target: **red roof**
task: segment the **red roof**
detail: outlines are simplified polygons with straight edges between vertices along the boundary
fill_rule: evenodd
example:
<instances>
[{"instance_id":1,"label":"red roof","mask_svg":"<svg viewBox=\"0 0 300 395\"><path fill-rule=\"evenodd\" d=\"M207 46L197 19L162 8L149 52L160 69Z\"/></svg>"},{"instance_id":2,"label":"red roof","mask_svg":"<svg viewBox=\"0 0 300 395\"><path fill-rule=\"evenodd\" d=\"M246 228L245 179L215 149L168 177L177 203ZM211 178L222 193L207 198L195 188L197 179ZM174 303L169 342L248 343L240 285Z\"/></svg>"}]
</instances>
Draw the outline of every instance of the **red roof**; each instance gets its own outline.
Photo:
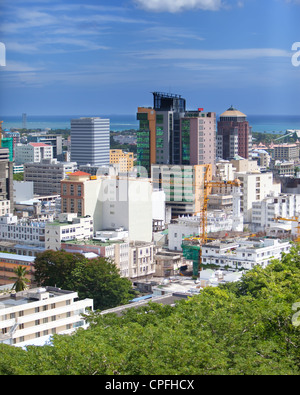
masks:
<instances>
[{"instance_id":1,"label":"red roof","mask_svg":"<svg viewBox=\"0 0 300 395\"><path fill-rule=\"evenodd\" d=\"M91 176L91 174L85 172L79 171L69 174L69 176Z\"/></svg>"},{"instance_id":2,"label":"red roof","mask_svg":"<svg viewBox=\"0 0 300 395\"><path fill-rule=\"evenodd\" d=\"M28 144L34 147L51 147L51 146L50 144L38 143L30 143Z\"/></svg>"}]
</instances>

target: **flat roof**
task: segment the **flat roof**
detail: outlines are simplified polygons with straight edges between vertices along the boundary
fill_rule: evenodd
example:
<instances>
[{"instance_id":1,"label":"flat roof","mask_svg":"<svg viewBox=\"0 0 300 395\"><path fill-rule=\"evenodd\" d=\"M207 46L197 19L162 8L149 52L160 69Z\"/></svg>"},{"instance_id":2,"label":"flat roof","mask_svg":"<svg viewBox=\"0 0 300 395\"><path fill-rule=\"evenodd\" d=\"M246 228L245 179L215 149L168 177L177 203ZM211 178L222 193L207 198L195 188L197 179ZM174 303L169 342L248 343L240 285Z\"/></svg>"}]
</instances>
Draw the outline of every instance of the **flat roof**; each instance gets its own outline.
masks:
<instances>
[{"instance_id":1,"label":"flat roof","mask_svg":"<svg viewBox=\"0 0 300 395\"><path fill-rule=\"evenodd\" d=\"M0 260L3 259L18 260L26 262L30 262L33 263L35 259L35 257L22 255L9 253L2 253L1 251L0 256Z\"/></svg>"}]
</instances>

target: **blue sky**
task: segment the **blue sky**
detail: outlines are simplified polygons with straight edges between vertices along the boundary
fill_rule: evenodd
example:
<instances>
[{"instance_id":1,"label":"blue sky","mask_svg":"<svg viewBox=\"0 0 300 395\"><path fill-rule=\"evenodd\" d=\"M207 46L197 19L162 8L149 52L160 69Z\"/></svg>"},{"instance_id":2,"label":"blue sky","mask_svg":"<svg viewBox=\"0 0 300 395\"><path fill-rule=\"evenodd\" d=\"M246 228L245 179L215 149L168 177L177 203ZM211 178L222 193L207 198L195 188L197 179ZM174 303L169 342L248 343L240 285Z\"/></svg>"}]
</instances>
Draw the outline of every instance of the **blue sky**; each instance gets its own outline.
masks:
<instances>
[{"instance_id":1,"label":"blue sky","mask_svg":"<svg viewBox=\"0 0 300 395\"><path fill-rule=\"evenodd\" d=\"M152 91L158 91L179 94L186 98L188 110L203 107L207 111L223 112L232 104L247 114L299 114L300 104L300 67L292 66L292 44L300 41L299 19L300 15L300 0L88 0L0 0L0 41L6 46L6 67L0 67L0 115L19 115L24 112L33 115L69 115L135 114L138 106L152 106Z\"/></svg>"}]
</instances>

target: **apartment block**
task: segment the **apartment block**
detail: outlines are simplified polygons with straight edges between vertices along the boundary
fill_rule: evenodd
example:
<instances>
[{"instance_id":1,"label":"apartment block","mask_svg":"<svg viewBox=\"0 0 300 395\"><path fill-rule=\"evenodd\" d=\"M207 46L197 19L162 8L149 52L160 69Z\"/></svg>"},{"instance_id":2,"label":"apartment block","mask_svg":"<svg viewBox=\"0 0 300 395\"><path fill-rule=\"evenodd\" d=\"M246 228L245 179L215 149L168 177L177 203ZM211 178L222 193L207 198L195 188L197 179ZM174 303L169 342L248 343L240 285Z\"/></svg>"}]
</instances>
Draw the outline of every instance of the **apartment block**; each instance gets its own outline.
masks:
<instances>
[{"instance_id":1,"label":"apartment block","mask_svg":"<svg viewBox=\"0 0 300 395\"><path fill-rule=\"evenodd\" d=\"M41 196L52 195L60 194L61 188L60 182L65 179L68 174L74 172L77 168L77 162L58 162L57 159L44 159L37 163L24 163L24 181L33 181L34 185L34 193Z\"/></svg>"},{"instance_id":2,"label":"apartment block","mask_svg":"<svg viewBox=\"0 0 300 395\"><path fill-rule=\"evenodd\" d=\"M168 227L168 249L172 251L182 251L182 246L184 238L194 237L198 237L201 231L200 222L201 224L200 216L182 216L172 222ZM220 211L209 211L207 218L207 226L206 228L208 233L214 232L227 231L231 231L233 227L233 217L232 213L228 214L224 212Z\"/></svg>"},{"instance_id":3,"label":"apartment block","mask_svg":"<svg viewBox=\"0 0 300 395\"><path fill-rule=\"evenodd\" d=\"M93 299L78 300L78 296L77 292L63 290L53 287L47 287L45 288L35 288L15 294L0 296L0 343L22 347L30 345L43 345L50 341L52 334L69 334L80 328L86 328L87 325L83 317L89 310L93 310Z\"/></svg>"},{"instance_id":4,"label":"apartment block","mask_svg":"<svg viewBox=\"0 0 300 395\"><path fill-rule=\"evenodd\" d=\"M133 242L130 245L130 271L129 275L132 279L140 277L154 276L155 272L154 249L153 243Z\"/></svg>"}]
</instances>

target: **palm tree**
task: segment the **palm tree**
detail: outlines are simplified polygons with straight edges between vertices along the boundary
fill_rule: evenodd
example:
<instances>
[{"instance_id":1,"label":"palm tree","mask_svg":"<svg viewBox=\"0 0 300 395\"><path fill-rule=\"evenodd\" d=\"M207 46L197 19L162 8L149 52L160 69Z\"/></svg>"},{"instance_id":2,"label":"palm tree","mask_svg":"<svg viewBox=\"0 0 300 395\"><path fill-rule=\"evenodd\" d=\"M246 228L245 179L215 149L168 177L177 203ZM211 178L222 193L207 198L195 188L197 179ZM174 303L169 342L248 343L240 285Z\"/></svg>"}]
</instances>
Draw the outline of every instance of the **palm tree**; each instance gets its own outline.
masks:
<instances>
[{"instance_id":1,"label":"palm tree","mask_svg":"<svg viewBox=\"0 0 300 395\"><path fill-rule=\"evenodd\" d=\"M26 274L30 273L25 269L27 268L20 266L19 266L15 269L14 270L15 275L16 273L17 278L12 288L14 290L17 292L23 291L28 288L28 285L29 281L26 277ZM15 279L15 277L11 277L10 279Z\"/></svg>"}]
</instances>

